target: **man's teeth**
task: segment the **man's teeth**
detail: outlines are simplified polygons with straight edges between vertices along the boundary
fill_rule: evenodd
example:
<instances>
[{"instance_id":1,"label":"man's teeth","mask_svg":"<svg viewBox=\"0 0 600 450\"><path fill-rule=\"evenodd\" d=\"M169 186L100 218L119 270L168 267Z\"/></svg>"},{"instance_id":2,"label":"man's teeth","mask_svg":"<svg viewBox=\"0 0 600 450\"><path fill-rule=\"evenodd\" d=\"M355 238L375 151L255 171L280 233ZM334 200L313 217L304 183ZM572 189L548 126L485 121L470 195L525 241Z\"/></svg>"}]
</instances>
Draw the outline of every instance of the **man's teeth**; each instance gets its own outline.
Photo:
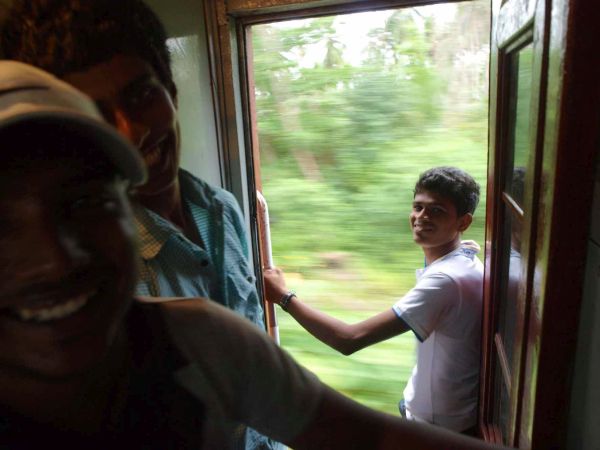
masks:
<instances>
[{"instance_id":1,"label":"man's teeth","mask_svg":"<svg viewBox=\"0 0 600 450\"><path fill-rule=\"evenodd\" d=\"M160 158L161 150L159 146L157 146L149 152L144 155L144 159L147 166L151 166L159 162Z\"/></svg>"},{"instance_id":2,"label":"man's teeth","mask_svg":"<svg viewBox=\"0 0 600 450\"><path fill-rule=\"evenodd\" d=\"M20 319L27 321L44 322L54 320L61 319L75 313L85 306L91 295L82 295L56 305L40 308L16 308L14 311Z\"/></svg>"},{"instance_id":3,"label":"man's teeth","mask_svg":"<svg viewBox=\"0 0 600 450\"><path fill-rule=\"evenodd\" d=\"M419 231L431 231L433 227L427 226L416 224L414 225L414 229L415 229Z\"/></svg>"}]
</instances>

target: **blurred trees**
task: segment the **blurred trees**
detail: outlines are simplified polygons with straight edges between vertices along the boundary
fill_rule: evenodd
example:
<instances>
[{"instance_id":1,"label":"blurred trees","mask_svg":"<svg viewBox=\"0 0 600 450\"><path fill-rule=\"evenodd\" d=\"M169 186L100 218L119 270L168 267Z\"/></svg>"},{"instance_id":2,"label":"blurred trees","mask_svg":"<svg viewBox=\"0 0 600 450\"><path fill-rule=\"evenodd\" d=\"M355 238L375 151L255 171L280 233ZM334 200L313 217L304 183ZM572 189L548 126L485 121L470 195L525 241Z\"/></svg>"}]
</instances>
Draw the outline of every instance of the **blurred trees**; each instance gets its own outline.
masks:
<instances>
[{"instance_id":1,"label":"blurred trees","mask_svg":"<svg viewBox=\"0 0 600 450\"><path fill-rule=\"evenodd\" d=\"M489 11L485 1L456 5L456 12L450 20L440 21L425 8L400 9L389 14L384 26L370 30L364 56L360 64L352 65L344 59L345 45L337 34L334 16L301 21L290 27L258 26L253 28L254 67L263 180L274 220L275 249L287 255L306 252L319 242L321 251L342 250L360 253L362 257L383 263L395 254L403 261L412 247L405 223L411 198L411 190L419 172L433 165L450 164L463 166L482 181L485 177ZM319 47L323 56L309 65L303 64L307 53ZM310 232L303 229L306 218L311 218ZM474 237L482 240L481 221ZM334 213L329 218L322 215L325 210Z\"/></svg>"},{"instance_id":2,"label":"blurred trees","mask_svg":"<svg viewBox=\"0 0 600 450\"><path fill-rule=\"evenodd\" d=\"M449 164L461 166L483 181L485 177L487 126L487 83L489 6L482 0L452 5L457 10L450 16L442 17L431 12L435 6L390 11L384 24L369 31L362 61L352 64L345 59L346 46L336 29L336 17L327 17L298 21L286 26L261 25L253 27L254 68L263 182L274 222L274 250L285 255L303 255L310 250L326 251L341 250L359 254L363 260L386 265L390 271L397 270L392 261L417 262L418 256L405 258L414 249L406 224L412 198L412 188L420 172L434 165ZM481 220L472 237L482 241ZM314 262L307 257L305 266L307 270Z\"/></svg>"}]
</instances>

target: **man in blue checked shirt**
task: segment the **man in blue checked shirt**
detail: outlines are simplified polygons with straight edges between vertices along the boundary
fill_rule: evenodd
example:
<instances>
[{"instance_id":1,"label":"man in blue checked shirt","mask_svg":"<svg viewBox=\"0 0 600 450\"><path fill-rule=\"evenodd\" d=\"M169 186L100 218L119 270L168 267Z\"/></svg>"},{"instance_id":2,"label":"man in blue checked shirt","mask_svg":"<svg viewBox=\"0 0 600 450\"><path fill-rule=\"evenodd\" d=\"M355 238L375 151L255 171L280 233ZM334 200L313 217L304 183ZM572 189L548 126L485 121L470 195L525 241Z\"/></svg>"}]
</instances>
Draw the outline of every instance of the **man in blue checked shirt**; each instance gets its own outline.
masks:
<instances>
[{"instance_id":1,"label":"man in blue checked shirt","mask_svg":"<svg viewBox=\"0 0 600 450\"><path fill-rule=\"evenodd\" d=\"M173 81L164 28L152 11L141 0L59 0L55 1L28 0L15 2L2 29L2 48L5 58L22 61L45 69L80 89L94 100L107 121L112 124L140 150L148 171L148 182L137 190L136 198L141 206L134 212L141 243L140 280L136 290L139 295L191 297L208 297L240 314L264 330L263 311L256 289L254 275L248 260L248 249L241 212L235 198L227 191L210 185L180 168L180 136L177 115L177 90ZM245 439L247 449L272 449L280 446L253 431L241 429L239 440Z\"/></svg>"}]
</instances>

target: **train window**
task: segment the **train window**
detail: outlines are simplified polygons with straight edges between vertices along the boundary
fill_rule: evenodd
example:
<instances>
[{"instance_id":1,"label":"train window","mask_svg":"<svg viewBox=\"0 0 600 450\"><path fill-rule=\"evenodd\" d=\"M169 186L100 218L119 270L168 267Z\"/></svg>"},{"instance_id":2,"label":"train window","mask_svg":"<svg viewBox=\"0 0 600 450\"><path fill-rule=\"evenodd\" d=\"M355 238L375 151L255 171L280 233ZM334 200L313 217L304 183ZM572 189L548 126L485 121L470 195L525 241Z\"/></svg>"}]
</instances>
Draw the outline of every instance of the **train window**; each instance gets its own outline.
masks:
<instances>
[{"instance_id":1,"label":"train window","mask_svg":"<svg viewBox=\"0 0 600 450\"><path fill-rule=\"evenodd\" d=\"M527 172L532 159L530 153L531 131L530 124L532 71L533 59L532 42L525 45L512 51L507 58L508 84L509 98L507 108L507 138L504 171L505 175L503 201L503 211L504 223L502 239L502 249L498 256L502 258L503 268L499 283L498 320L495 331L496 387L496 410L493 421L498 427L505 442L512 433L512 420L515 416L511 403L511 392L516 389L524 323L524 312L527 308L524 271L522 260L523 223L525 214L530 214L530 207L523 201L526 187Z\"/></svg>"},{"instance_id":2,"label":"train window","mask_svg":"<svg viewBox=\"0 0 600 450\"><path fill-rule=\"evenodd\" d=\"M551 18L543 9L534 7L524 10L521 3L512 0L503 4L498 1L493 5L494 25L492 35L490 118L494 126L490 134L490 191L488 195L488 220L487 238L490 257L486 259L486 278L484 284L484 352L481 429L487 439L522 448L547 448L550 434L562 432L549 425L552 421L539 421L534 431L532 424L534 415L541 417L551 408L553 395L562 396L552 389L538 391L542 398L534 400L540 382L550 385L555 376L548 377L542 382L543 365L563 364L567 368L571 363L556 358L555 345L549 344L549 351L544 358L538 344L543 334L539 317L547 321L563 299L559 296L557 304L543 298L551 296L540 276L546 269L551 258L544 254L550 233L546 227L549 205L556 203L543 185L558 173L557 167L546 166L554 150L553 127L546 124L544 120L552 120L551 97L560 91L548 90L546 66L548 48L540 32ZM562 344L561 333L548 333L543 335L546 343L556 339ZM555 318L562 323L564 314L559 306Z\"/></svg>"},{"instance_id":3,"label":"train window","mask_svg":"<svg viewBox=\"0 0 600 450\"><path fill-rule=\"evenodd\" d=\"M482 186L482 200L474 223L464 238L477 240L483 247L485 215L489 41L489 1L480 1L335 15L253 25L250 30L251 53L249 71L254 84L252 89L256 140L254 144L254 170L269 205L274 262L286 271L288 284L318 308L348 322L358 321L391 307L394 300L414 285L415 270L423 265L422 251L412 243L408 222L414 184L420 172L437 165L456 165L472 173ZM396 415L403 388L414 366L414 337L408 333L345 358L314 339L286 314L278 314L282 345L331 386L370 406Z\"/></svg>"},{"instance_id":4,"label":"train window","mask_svg":"<svg viewBox=\"0 0 600 450\"><path fill-rule=\"evenodd\" d=\"M218 152L204 150L217 148L211 92L209 88L208 73L208 59L204 42L204 30L200 29L198 33L173 37L168 42L172 60L173 76L179 92L178 99L178 105L181 133L181 167L193 173L203 179L215 185L222 185Z\"/></svg>"}]
</instances>

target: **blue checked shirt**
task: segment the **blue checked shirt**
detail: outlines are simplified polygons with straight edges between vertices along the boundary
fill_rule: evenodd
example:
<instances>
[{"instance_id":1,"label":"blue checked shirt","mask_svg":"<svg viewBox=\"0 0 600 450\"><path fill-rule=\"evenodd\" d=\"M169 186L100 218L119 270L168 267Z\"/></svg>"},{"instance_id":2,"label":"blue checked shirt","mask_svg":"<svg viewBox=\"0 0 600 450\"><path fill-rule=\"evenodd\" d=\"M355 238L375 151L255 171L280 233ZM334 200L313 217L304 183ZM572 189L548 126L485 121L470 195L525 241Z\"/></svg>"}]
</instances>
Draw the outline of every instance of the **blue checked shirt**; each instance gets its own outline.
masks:
<instances>
[{"instance_id":1,"label":"blue checked shirt","mask_svg":"<svg viewBox=\"0 0 600 450\"><path fill-rule=\"evenodd\" d=\"M232 194L222 189L214 187L180 169L179 180L184 206L188 210L204 245L205 249L191 241L174 225L157 214L143 207L136 208L135 217L140 241L141 259L140 276L136 291L138 295L153 296L207 297L231 309L264 329L263 310L256 290L254 274L248 261L248 249L242 216L237 203Z\"/></svg>"}]
</instances>

